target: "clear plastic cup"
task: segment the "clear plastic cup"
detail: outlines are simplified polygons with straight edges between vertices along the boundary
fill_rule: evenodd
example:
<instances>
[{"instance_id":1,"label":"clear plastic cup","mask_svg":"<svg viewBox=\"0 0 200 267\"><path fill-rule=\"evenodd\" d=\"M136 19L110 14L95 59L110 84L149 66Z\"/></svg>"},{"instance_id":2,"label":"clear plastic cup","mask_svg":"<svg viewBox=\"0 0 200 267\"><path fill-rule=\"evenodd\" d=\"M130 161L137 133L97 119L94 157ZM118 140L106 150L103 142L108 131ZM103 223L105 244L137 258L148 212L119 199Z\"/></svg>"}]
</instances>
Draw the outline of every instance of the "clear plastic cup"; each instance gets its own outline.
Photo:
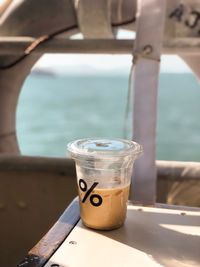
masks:
<instances>
[{"instance_id":1,"label":"clear plastic cup","mask_svg":"<svg viewBox=\"0 0 200 267\"><path fill-rule=\"evenodd\" d=\"M107 230L118 228L124 223L126 217L127 203L134 161L142 152L142 147L137 143L132 141L119 139L85 139L77 140L68 144L68 149L72 158L75 160L76 166L77 179L80 205L80 213L83 223L88 227L96 229Z\"/></svg>"}]
</instances>

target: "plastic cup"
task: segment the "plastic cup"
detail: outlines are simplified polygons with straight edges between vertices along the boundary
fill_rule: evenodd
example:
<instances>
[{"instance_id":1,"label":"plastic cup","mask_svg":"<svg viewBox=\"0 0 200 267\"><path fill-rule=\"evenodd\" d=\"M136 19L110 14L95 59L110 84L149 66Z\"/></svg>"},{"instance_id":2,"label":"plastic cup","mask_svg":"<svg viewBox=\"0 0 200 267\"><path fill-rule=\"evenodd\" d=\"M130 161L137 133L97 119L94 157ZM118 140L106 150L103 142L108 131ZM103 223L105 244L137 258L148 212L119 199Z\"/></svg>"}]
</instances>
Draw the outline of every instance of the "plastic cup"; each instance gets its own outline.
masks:
<instances>
[{"instance_id":1,"label":"plastic cup","mask_svg":"<svg viewBox=\"0 0 200 267\"><path fill-rule=\"evenodd\" d=\"M142 152L142 147L137 143L132 141L119 139L85 139L77 140L68 144L68 149L72 158L75 160L76 166L77 179L80 207L80 213L82 221L87 227L104 230L110 230L120 227L125 222L127 207L127 203L134 161Z\"/></svg>"}]
</instances>

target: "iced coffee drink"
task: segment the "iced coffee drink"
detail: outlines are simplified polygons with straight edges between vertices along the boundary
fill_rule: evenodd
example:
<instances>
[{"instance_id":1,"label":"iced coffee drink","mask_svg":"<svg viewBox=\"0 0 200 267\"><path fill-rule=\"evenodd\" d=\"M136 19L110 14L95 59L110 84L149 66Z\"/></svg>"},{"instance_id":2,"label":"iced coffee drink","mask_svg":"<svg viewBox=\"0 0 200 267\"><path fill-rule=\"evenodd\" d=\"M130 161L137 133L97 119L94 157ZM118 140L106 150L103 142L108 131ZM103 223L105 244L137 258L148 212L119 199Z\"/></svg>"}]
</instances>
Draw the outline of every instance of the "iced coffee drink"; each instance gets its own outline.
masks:
<instances>
[{"instance_id":1,"label":"iced coffee drink","mask_svg":"<svg viewBox=\"0 0 200 267\"><path fill-rule=\"evenodd\" d=\"M73 159L75 159L77 176L81 218L84 224L88 227L96 229L105 230L115 229L123 225L126 217L127 203L134 160L141 154L142 150L140 145L132 141L117 139L82 139L71 143L67 146Z\"/></svg>"},{"instance_id":2,"label":"iced coffee drink","mask_svg":"<svg viewBox=\"0 0 200 267\"><path fill-rule=\"evenodd\" d=\"M94 206L89 200L80 206L81 212L81 217L85 225L92 228L108 230L120 227L124 222L126 217L127 203L129 192L129 186L119 188L103 189L98 188L93 190L91 194L101 196L103 202L98 207ZM80 202L82 202L83 196L84 198L84 193L79 189ZM94 197L94 203L99 203L98 202L98 198L96 198L96 202Z\"/></svg>"}]
</instances>

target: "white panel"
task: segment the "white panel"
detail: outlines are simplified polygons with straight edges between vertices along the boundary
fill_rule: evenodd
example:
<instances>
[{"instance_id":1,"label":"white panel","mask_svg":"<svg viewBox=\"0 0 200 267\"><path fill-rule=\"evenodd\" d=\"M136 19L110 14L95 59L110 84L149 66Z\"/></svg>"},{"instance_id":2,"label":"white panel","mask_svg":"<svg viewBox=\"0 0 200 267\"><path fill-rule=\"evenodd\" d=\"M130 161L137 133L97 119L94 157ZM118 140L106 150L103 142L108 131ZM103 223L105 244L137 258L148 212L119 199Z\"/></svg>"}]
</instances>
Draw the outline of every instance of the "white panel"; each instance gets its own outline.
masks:
<instances>
[{"instance_id":1,"label":"white panel","mask_svg":"<svg viewBox=\"0 0 200 267\"><path fill-rule=\"evenodd\" d=\"M154 208L141 207L135 206L129 206L127 219L125 225L118 230L108 231L95 231L84 227L80 221L65 241L52 257L45 267L49 267L53 264L59 264L60 267L150 267L155 267L162 266L171 267L200 266L200 212L196 212Z\"/></svg>"}]
</instances>

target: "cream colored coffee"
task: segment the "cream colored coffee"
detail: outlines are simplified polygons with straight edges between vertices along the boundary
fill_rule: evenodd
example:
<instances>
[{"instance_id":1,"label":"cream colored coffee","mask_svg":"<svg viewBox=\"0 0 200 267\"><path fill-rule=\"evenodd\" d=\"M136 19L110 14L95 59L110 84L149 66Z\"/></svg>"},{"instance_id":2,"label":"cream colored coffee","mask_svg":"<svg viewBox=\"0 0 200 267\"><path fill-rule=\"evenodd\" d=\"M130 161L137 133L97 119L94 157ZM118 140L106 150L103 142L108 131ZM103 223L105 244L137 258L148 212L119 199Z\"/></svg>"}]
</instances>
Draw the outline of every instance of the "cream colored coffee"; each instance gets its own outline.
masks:
<instances>
[{"instance_id":1,"label":"cream colored coffee","mask_svg":"<svg viewBox=\"0 0 200 267\"><path fill-rule=\"evenodd\" d=\"M102 203L99 202L99 198L92 197L92 204L89 196L84 203L82 202L86 193L79 189L80 205L81 217L84 224L89 227L97 229L111 229L120 227L124 222L126 217L127 203L129 192L129 185L124 187L114 188L108 188L104 189L96 188L90 193L90 196L98 195L102 199Z\"/></svg>"}]
</instances>

